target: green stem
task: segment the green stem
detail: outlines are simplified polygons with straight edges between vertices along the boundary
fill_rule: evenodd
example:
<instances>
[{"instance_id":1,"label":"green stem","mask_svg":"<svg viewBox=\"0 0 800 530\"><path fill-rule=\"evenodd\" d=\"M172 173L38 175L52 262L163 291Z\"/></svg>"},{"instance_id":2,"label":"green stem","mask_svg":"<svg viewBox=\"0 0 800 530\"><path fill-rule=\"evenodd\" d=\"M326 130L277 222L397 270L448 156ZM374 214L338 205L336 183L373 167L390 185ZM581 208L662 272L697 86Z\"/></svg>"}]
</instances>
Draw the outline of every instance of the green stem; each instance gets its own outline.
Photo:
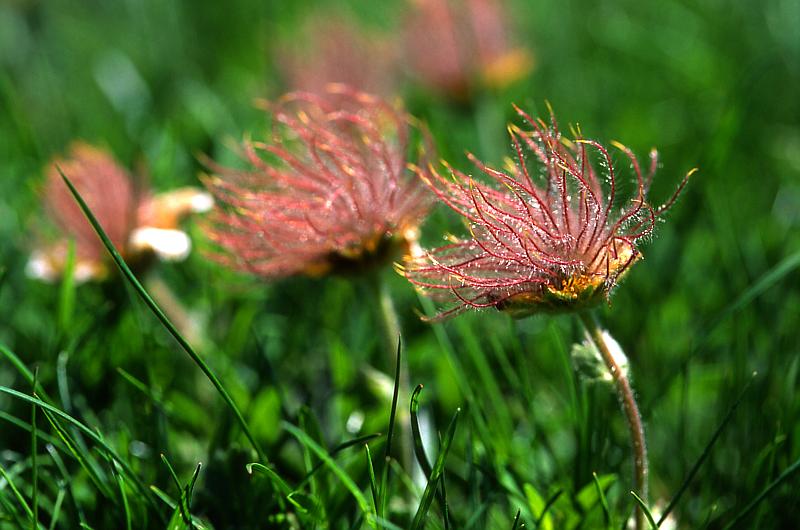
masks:
<instances>
[{"instance_id":1,"label":"green stem","mask_svg":"<svg viewBox=\"0 0 800 530\"><path fill-rule=\"evenodd\" d=\"M585 328L587 335L597 348L612 376L627 420L634 457L634 479L635 489L640 498L647 502L648 490L648 464L645 435L640 413L636 401L626 370L620 367L610 350L596 319L591 313L578 313L581 321ZM644 514L640 506L636 506L635 529L640 530L644 528Z\"/></svg>"}]
</instances>

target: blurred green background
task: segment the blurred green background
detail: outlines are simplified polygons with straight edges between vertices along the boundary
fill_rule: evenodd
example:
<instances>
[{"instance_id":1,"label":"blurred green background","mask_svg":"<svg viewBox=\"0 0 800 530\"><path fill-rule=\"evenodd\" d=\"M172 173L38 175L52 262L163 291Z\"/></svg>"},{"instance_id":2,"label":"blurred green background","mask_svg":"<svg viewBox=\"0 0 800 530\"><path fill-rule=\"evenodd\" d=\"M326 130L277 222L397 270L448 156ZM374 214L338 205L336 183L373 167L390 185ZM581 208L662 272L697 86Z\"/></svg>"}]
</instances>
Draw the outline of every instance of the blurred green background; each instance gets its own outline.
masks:
<instances>
[{"instance_id":1,"label":"blurred green background","mask_svg":"<svg viewBox=\"0 0 800 530\"><path fill-rule=\"evenodd\" d=\"M481 90L470 103L453 103L403 72L395 92L431 129L443 158L471 173L465 149L497 165L510 150L505 124L513 118L512 102L538 114L549 100L562 124L580 124L583 134L601 141L620 140L642 156L655 145L662 159L651 196L656 203L666 199L689 168L701 168L607 307L600 316L628 354L646 425L651 459L651 504L667 504L748 382L744 398L673 514L679 528L723 528L800 456L800 294L797 270L800 259L800 8L795 1L519 1L508 2L517 42L533 52L536 67L527 77L502 90ZM23 270L41 223L40 191L47 162L78 138L103 146L129 168L145 168L156 190L197 183L201 152L225 163L238 163L232 146L248 131L263 131L265 118L252 101L275 97L291 88L279 66L283 49L302 45L304 21L315 13L344 13L376 35L399 33L407 6L403 1L120 1L4 0L0 13L0 343L32 370L58 407L98 430L148 484L180 497L159 455L164 453L185 483L197 462L203 462L191 510L215 528L304 527L310 519L321 528L359 528L358 509L335 473L320 471L308 496L312 517L281 509L267 478L248 475L243 465L256 460L212 386L122 281L70 289L27 279ZM418 321L421 302L404 279L386 270L404 330L412 385L423 383L422 416L431 431L429 456L457 407L464 409L447 463L446 480L451 519L456 528L511 528L517 509L532 528L547 499L557 497L540 528L601 528L606 524L591 472L600 475L617 528L630 509L630 460L624 420L610 388L574 376L568 355L581 330L569 316L539 316L515 322L496 312L471 313L436 327ZM393 370L382 347L378 312L367 285L348 278L286 280L272 284L225 271L196 252L184 264L160 264L153 272L199 322L204 336L197 349L225 383L281 476L296 487L313 461L280 422L299 424L329 448L359 435L387 431ZM0 461L29 503L33 500L32 470L38 468L38 497L44 525L63 494L57 528L124 528L125 512L106 453L85 439L76 442L87 463L65 451L59 466L41 439L36 467L31 460L30 404L0 393ZM743 529L800 527L796 504L799 479L789 476L739 523ZM134 528L162 528L173 510L160 500L152 507L126 483ZM337 459L363 492L370 490L360 446L343 450ZM390 520L404 528L415 511L400 479L394 478ZM440 207L423 229L425 242L439 242L442 230L464 231L450 213ZM0 478L0 528L17 528L20 503ZM0 385L30 394L30 385L5 354L0 359ZM443 527L441 508L434 502L428 527ZM55 438L59 433L39 412L38 427ZM369 442L378 466L383 441ZM206 246L199 228L191 228L196 247ZM402 393L398 409L408 410L408 392ZM143 384L138 389L120 370Z\"/></svg>"}]
</instances>

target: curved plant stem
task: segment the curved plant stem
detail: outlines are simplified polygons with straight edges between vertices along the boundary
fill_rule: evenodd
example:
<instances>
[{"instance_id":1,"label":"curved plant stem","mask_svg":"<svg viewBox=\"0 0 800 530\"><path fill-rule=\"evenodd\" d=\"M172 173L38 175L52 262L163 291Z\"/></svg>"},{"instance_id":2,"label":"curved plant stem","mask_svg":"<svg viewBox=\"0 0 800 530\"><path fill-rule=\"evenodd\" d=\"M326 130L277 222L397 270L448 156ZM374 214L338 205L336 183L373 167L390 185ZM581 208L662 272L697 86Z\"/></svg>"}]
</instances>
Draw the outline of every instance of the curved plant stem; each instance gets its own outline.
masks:
<instances>
[{"instance_id":1,"label":"curved plant stem","mask_svg":"<svg viewBox=\"0 0 800 530\"><path fill-rule=\"evenodd\" d=\"M588 313L579 313L579 316L588 336L597 348L611 374L627 420L634 457L634 479L635 489L640 498L647 502L648 490L648 465L645 435L640 413L628 375L620 366L609 348L602 331L595 317ZM635 529L640 530L644 529L644 514L641 508L637 505L635 519Z\"/></svg>"}]
</instances>

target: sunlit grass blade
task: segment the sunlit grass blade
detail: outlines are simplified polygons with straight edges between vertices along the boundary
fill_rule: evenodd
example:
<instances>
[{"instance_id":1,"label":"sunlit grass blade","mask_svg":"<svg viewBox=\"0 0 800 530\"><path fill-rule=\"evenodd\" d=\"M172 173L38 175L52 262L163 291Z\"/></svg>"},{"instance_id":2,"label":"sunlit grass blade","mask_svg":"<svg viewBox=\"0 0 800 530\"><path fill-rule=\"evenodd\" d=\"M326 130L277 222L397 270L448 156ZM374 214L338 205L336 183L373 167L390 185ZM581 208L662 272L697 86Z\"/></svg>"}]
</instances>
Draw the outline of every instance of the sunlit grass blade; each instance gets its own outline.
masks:
<instances>
[{"instance_id":1,"label":"sunlit grass blade","mask_svg":"<svg viewBox=\"0 0 800 530\"><path fill-rule=\"evenodd\" d=\"M75 298L75 282L74 275L76 258L75 251L75 240L70 238L67 248L59 293L58 318L59 330L63 337L71 327L72 316L74 312Z\"/></svg>"},{"instance_id":2,"label":"sunlit grass blade","mask_svg":"<svg viewBox=\"0 0 800 530\"><path fill-rule=\"evenodd\" d=\"M765 499L770 495L772 491L786 481L796 472L800 469L800 459L798 459L784 470L779 476L768 485L744 508L736 515L732 521L725 526L723 530L729 530L735 527L745 520L750 513Z\"/></svg>"},{"instance_id":3,"label":"sunlit grass blade","mask_svg":"<svg viewBox=\"0 0 800 530\"><path fill-rule=\"evenodd\" d=\"M378 488L371 454L368 443L364 445L370 484L370 489L376 514L378 513L380 500L379 497Z\"/></svg>"},{"instance_id":4,"label":"sunlit grass blade","mask_svg":"<svg viewBox=\"0 0 800 530\"><path fill-rule=\"evenodd\" d=\"M411 529L418 530L424 527L424 522L431 505L439 481L443 474L446 459L450 449L457 425L460 411L458 408L452 419L445 435L442 440L438 455L432 469L431 476L424 491L417 511L412 522Z\"/></svg>"},{"instance_id":5,"label":"sunlit grass blade","mask_svg":"<svg viewBox=\"0 0 800 530\"><path fill-rule=\"evenodd\" d=\"M647 520L651 530L658 530L658 526L655 521L653 516L645 502L633 491L630 491L630 493L634 498L638 504L641 508Z\"/></svg>"},{"instance_id":6,"label":"sunlit grass blade","mask_svg":"<svg viewBox=\"0 0 800 530\"><path fill-rule=\"evenodd\" d=\"M299 441L317 455L331 470L337 477L345 488L349 491L356 501L362 513L371 527L376 529L375 516L372 510L369 503L361 490L350 477L333 459L322 447L303 431L295 426L286 422L282 422L283 427Z\"/></svg>"},{"instance_id":7,"label":"sunlit grass blade","mask_svg":"<svg viewBox=\"0 0 800 530\"><path fill-rule=\"evenodd\" d=\"M147 292L130 269L111 241L98 221L68 177L58 168L59 173L83 212L124 276L147 306L197 365L219 393L236 418L247 438L261 460L267 461L266 455L258 444L241 412L219 379L207 364L195 351Z\"/></svg>"},{"instance_id":8,"label":"sunlit grass blade","mask_svg":"<svg viewBox=\"0 0 800 530\"><path fill-rule=\"evenodd\" d=\"M249 463L246 467L247 473L252 474L256 471L266 476L270 479L280 492L287 496L294 490L272 469L269 467L259 463Z\"/></svg>"},{"instance_id":9,"label":"sunlit grass blade","mask_svg":"<svg viewBox=\"0 0 800 530\"><path fill-rule=\"evenodd\" d=\"M661 515L658 521L659 526L663 523L671 512L675 507L704 462L710 455L711 451L725 428L732 418L734 413L741 403L757 374L754 372L751 378L742 389L738 397L728 410L723 419L704 448L700 456L688 473L683 482Z\"/></svg>"},{"instance_id":10,"label":"sunlit grass blade","mask_svg":"<svg viewBox=\"0 0 800 530\"><path fill-rule=\"evenodd\" d=\"M559 498L560 498L564 491L563 489L559 489L552 495L548 499L545 503L543 507L541 512L537 518L533 527L534 529L538 529L541 525L549 511Z\"/></svg>"}]
</instances>

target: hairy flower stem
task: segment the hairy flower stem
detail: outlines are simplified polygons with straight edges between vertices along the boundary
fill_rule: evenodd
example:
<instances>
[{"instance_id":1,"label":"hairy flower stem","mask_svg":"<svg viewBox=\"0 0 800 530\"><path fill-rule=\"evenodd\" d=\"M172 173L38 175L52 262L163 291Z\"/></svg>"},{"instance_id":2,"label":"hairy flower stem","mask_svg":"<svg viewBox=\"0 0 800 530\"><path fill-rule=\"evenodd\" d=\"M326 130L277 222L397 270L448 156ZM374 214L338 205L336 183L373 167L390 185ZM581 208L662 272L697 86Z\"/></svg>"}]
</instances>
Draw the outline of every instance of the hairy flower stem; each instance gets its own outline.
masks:
<instances>
[{"instance_id":1,"label":"hairy flower stem","mask_svg":"<svg viewBox=\"0 0 800 530\"><path fill-rule=\"evenodd\" d=\"M372 290L375 294L381 319L381 325L383 329L383 350L385 353L387 372L394 375L397 361L397 348L401 333L400 322L388 282L382 276L380 272L376 271L371 275ZM398 386L399 384L398 427L397 431L399 435L400 461L404 469L411 473L412 457L412 443L410 430L406 425L405 403L409 396L410 382L408 363L405 355L401 353L400 362Z\"/></svg>"},{"instance_id":2,"label":"hairy flower stem","mask_svg":"<svg viewBox=\"0 0 800 530\"><path fill-rule=\"evenodd\" d=\"M594 315L582 311L579 316L589 338L597 348L601 355L614 380L617 392L621 402L628 424L634 456L634 481L636 492L647 503L648 491L648 465L645 435L640 413L636 401L627 373L620 367L605 340L601 329ZM637 504L635 518L635 530L641 530L645 529L644 514L641 508Z\"/></svg>"}]
</instances>

